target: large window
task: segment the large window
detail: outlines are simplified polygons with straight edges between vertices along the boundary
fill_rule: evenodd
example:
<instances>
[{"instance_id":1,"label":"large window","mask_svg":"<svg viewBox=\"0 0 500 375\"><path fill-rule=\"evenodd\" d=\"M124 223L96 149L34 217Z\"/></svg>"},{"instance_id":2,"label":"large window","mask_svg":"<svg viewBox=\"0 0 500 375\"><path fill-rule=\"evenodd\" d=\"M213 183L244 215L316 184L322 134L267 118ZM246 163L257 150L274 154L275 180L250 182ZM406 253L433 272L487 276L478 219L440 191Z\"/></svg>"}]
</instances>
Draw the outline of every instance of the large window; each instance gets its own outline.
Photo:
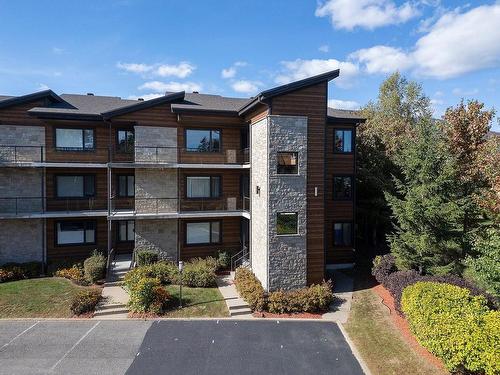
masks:
<instances>
[{"instance_id":1,"label":"large window","mask_svg":"<svg viewBox=\"0 0 500 375\"><path fill-rule=\"evenodd\" d=\"M298 213L277 213L277 235L283 235L298 234Z\"/></svg>"},{"instance_id":2,"label":"large window","mask_svg":"<svg viewBox=\"0 0 500 375\"><path fill-rule=\"evenodd\" d=\"M57 175L56 178L56 193L58 198L80 198L91 197L95 196L95 175Z\"/></svg>"},{"instance_id":3,"label":"large window","mask_svg":"<svg viewBox=\"0 0 500 375\"><path fill-rule=\"evenodd\" d=\"M94 129L82 129L60 128L56 128L56 148L62 150L71 151L94 150L95 146L94 137Z\"/></svg>"},{"instance_id":4,"label":"large window","mask_svg":"<svg viewBox=\"0 0 500 375\"><path fill-rule=\"evenodd\" d=\"M353 144L352 134L353 134L352 130L346 130L336 129L334 132L334 153L351 153Z\"/></svg>"},{"instance_id":5,"label":"large window","mask_svg":"<svg viewBox=\"0 0 500 375\"><path fill-rule=\"evenodd\" d=\"M127 220L125 221L118 221L117 224L118 228L117 233L119 242L127 242L134 241L135 237L135 221L133 220Z\"/></svg>"},{"instance_id":6,"label":"large window","mask_svg":"<svg viewBox=\"0 0 500 375\"><path fill-rule=\"evenodd\" d=\"M187 176L186 179L186 194L187 198L217 198L221 196L221 191L220 176Z\"/></svg>"},{"instance_id":7,"label":"large window","mask_svg":"<svg viewBox=\"0 0 500 375\"><path fill-rule=\"evenodd\" d=\"M117 195L120 197L134 197L135 195L135 179L134 175L118 175Z\"/></svg>"},{"instance_id":8,"label":"large window","mask_svg":"<svg viewBox=\"0 0 500 375\"><path fill-rule=\"evenodd\" d=\"M352 223L348 222L339 223L334 223L334 246L352 246Z\"/></svg>"},{"instance_id":9,"label":"large window","mask_svg":"<svg viewBox=\"0 0 500 375\"><path fill-rule=\"evenodd\" d=\"M277 174L298 174L298 152L277 152Z\"/></svg>"},{"instance_id":10,"label":"large window","mask_svg":"<svg viewBox=\"0 0 500 375\"><path fill-rule=\"evenodd\" d=\"M186 150L192 152L220 152L221 148L220 135L220 130L206 130L186 129Z\"/></svg>"},{"instance_id":11,"label":"large window","mask_svg":"<svg viewBox=\"0 0 500 375\"><path fill-rule=\"evenodd\" d=\"M333 176L333 198L336 200L351 200L353 195L352 184L352 176Z\"/></svg>"},{"instance_id":12,"label":"large window","mask_svg":"<svg viewBox=\"0 0 500 375\"><path fill-rule=\"evenodd\" d=\"M122 152L129 153L133 152L134 148L134 131L132 130L118 130L117 133L117 145L118 151Z\"/></svg>"},{"instance_id":13,"label":"large window","mask_svg":"<svg viewBox=\"0 0 500 375\"><path fill-rule=\"evenodd\" d=\"M65 222L56 222L56 241L57 245L78 245L95 244L96 240L96 221L91 221L79 222L63 221Z\"/></svg>"},{"instance_id":14,"label":"large window","mask_svg":"<svg viewBox=\"0 0 500 375\"><path fill-rule=\"evenodd\" d=\"M212 221L210 222L200 222L186 223L186 245L207 244L216 244L221 242L221 221Z\"/></svg>"}]
</instances>

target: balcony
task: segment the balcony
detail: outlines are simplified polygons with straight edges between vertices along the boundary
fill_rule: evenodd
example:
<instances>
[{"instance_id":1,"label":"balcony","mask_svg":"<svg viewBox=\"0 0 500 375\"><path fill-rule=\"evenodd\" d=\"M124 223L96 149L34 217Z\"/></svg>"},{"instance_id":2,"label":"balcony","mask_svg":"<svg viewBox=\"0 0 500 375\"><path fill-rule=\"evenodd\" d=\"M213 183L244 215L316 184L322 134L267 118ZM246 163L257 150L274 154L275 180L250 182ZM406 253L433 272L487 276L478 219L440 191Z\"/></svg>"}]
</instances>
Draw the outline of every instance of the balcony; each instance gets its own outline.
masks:
<instances>
[{"instance_id":1,"label":"balcony","mask_svg":"<svg viewBox=\"0 0 500 375\"><path fill-rule=\"evenodd\" d=\"M7 164L11 163L16 164L26 163L43 162L45 158L45 150L44 146L20 146L0 145L0 163L4 163Z\"/></svg>"},{"instance_id":2,"label":"balcony","mask_svg":"<svg viewBox=\"0 0 500 375\"><path fill-rule=\"evenodd\" d=\"M8 198L0 198L0 217L5 218L27 217L76 216L107 216L107 199L89 198L74 199L58 198L30 197L10 197Z\"/></svg>"}]
</instances>

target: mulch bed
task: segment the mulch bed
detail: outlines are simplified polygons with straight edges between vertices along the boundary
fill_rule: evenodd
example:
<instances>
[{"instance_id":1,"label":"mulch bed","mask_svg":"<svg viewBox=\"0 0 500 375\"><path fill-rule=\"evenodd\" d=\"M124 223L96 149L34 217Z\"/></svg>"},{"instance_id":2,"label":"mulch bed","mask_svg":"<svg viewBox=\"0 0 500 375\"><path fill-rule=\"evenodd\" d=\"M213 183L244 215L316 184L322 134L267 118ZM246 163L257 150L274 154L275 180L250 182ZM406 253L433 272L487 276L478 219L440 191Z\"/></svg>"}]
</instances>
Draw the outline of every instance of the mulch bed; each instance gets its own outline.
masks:
<instances>
[{"instance_id":1,"label":"mulch bed","mask_svg":"<svg viewBox=\"0 0 500 375\"><path fill-rule=\"evenodd\" d=\"M284 314L278 314L266 312L255 312L251 315L257 318L284 319L290 319L288 318L297 319L322 319L322 314L318 313L306 313Z\"/></svg>"},{"instance_id":2,"label":"mulch bed","mask_svg":"<svg viewBox=\"0 0 500 375\"><path fill-rule=\"evenodd\" d=\"M411 346L419 354L427 361L444 370L446 370L441 360L439 359L420 345L411 332L407 321L397 313L395 308L394 299L390 293L380 284L373 288L376 294L382 299L382 303L389 309L389 313L395 325L399 330L404 338Z\"/></svg>"}]
</instances>

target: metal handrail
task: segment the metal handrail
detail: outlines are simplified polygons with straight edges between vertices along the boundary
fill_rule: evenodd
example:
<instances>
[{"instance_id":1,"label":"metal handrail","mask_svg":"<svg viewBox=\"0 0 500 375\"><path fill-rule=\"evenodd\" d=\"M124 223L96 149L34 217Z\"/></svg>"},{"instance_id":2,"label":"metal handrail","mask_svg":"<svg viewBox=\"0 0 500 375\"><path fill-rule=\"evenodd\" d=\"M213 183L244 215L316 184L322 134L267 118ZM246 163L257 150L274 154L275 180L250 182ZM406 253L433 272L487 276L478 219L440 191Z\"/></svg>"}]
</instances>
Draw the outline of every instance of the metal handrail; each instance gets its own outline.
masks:
<instances>
[{"instance_id":1,"label":"metal handrail","mask_svg":"<svg viewBox=\"0 0 500 375\"><path fill-rule=\"evenodd\" d=\"M243 246L242 250L235 254L231 257L231 271L234 271L236 267L235 266L237 262L243 259L247 258L248 254L248 248L245 246ZM235 259L236 257L236 261Z\"/></svg>"},{"instance_id":2,"label":"metal handrail","mask_svg":"<svg viewBox=\"0 0 500 375\"><path fill-rule=\"evenodd\" d=\"M114 260L114 256L115 250L113 247L108 254L107 263L106 269L108 274L109 274L110 269L112 261Z\"/></svg>"}]
</instances>

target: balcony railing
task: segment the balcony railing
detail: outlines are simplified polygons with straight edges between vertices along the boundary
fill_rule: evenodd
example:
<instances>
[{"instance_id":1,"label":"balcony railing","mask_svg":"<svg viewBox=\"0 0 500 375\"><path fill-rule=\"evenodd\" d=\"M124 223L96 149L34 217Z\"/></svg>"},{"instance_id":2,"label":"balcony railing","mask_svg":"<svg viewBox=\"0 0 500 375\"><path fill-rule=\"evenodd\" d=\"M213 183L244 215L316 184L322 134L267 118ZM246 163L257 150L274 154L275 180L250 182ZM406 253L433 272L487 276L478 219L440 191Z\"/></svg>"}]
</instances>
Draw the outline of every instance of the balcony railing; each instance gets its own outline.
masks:
<instances>
[{"instance_id":1,"label":"balcony railing","mask_svg":"<svg viewBox=\"0 0 500 375\"><path fill-rule=\"evenodd\" d=\"M49 162L53 163L64 162L101 163L113 162L117 163L164 164L201 164L205 165L214 164L249 164L249 149L224 149L219 152L206 152L193 149L189 149L172 146L132 146L106 147L96 147L92 149L65 148L38 146L0 145L0 163L24 163Z\"/></svg>"},{"instance_id":2,"label":"balcony railing","mask_svg":"<svg viewBox=\"0 0 500 375\"><path fill-rule=\"evenodd\" d=\"M85 198L55 198L33 197L10 197L8 198L0 198L0 214L15 215L40 214L55 212L95 211L102 211L107 210L107 199Z\"/></svg>"}]
</instances>

